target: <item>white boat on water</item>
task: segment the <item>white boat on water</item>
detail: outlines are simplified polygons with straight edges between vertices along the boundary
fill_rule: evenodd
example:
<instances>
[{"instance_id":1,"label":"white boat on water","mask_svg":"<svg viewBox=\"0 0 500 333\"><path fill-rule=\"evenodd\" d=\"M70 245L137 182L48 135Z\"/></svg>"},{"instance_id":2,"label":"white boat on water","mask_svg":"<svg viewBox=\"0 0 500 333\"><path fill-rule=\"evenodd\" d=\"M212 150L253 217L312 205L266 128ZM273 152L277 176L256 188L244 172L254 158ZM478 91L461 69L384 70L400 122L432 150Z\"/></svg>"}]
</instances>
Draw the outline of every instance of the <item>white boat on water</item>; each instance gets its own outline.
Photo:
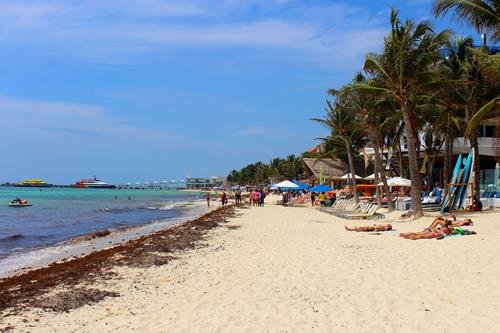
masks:
<instances>
[{"instance_id":1,"label":"white boat on water","mask_svg":"<svg viewBox=\"0 0 500 333\"><path fill-rule=\"evenodd\" d=\"M116 186L99 180L94 177L93 179L83 179L73 185L73 187L78 188L107 188L107 189L111 188L115 188Z\"/></svg>"}]
</instances>

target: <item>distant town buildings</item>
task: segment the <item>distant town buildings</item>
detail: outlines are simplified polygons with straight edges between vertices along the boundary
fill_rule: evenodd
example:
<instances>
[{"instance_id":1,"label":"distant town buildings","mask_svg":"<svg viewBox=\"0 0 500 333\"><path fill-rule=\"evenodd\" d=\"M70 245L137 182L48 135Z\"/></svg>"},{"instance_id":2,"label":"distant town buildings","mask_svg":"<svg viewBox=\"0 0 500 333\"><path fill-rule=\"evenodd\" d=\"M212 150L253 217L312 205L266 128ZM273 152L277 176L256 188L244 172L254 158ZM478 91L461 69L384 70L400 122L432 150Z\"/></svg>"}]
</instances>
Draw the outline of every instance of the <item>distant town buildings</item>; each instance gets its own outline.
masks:
<instances>
[{"instance_id":1,"label":"distant town buildings","mask_svg":"<svg viewBox=\"0 0 500 333\"><path fill-rule=\"evenodd\" d=\"M225 178L217 176L210 176L212 177L204 178L190 177L186 178L186 188L191 189L206 189L216 187L221 187L225 186L226 180Z\"/></svg>"}]
</instances>

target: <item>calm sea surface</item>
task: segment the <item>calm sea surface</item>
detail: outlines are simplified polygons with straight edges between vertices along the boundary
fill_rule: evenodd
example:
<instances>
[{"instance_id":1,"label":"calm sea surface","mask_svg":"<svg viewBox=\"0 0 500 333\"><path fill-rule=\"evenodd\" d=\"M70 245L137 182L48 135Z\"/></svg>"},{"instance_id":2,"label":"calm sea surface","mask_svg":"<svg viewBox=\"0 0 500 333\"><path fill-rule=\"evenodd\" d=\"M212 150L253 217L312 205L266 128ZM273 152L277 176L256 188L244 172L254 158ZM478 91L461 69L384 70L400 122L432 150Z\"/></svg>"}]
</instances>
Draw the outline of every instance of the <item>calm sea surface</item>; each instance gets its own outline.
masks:
<instances>
[{"instance_id":1,"label":"calm sea surface","mask_svg":"<svg viewBox=\"0 0 500 333\"><path fill-rule=\"evenodd\" d=\"M169 221L176 222L183 217L190 218L196 208L200 211L199 198L198 194L172 190L138 190L47 188L42 189L28 188L0 187L0 261L5 258L16 254L53 245L74 237L102 230L113 230L152 223L161 223L167 225ZM8 207L8 203L17 196L29 200L33 207L15 208Z\"/></svg>"}]
</instances>

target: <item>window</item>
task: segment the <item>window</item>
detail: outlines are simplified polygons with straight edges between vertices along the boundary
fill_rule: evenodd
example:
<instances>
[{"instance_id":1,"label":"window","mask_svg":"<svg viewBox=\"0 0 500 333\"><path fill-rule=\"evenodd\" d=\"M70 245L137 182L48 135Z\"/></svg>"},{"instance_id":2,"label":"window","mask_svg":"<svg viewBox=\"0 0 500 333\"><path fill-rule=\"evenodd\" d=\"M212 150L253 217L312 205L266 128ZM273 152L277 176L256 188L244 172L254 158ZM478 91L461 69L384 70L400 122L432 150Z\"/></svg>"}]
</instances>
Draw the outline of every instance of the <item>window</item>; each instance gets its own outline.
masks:
<instances>
[{"instance_id":1,"label":"window","mask_svg":"<svg viewBox=\"0 0 500 333\"><path fill-rule=\"evenodd\" d=\"M496 127L497 126L489 126L485 125L484 127L483 125L483 137L495 137Z\"/></svg>"}]
</instances>

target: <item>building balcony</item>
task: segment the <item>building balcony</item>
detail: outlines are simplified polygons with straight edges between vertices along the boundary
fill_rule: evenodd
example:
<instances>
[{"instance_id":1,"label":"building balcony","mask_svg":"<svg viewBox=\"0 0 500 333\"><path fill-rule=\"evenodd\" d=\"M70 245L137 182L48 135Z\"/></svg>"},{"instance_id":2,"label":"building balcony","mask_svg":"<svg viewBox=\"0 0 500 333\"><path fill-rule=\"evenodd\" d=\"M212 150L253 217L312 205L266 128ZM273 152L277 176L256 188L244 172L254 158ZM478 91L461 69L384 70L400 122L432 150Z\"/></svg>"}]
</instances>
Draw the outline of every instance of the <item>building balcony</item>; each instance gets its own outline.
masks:
<instances>
[{"instance_id":1,"label":"building balcony","mask_svg":"<svg viewBox=\"0 0 500 333\"><path fill-rule=\"evenodd\" d=\"M496 157L494 156L500 156L500 138L486 137L479 137L478 140L479 151L480 155ZM463 154L470 152L471 146L469 140L463 137L459 137L454 139L453 144L453 151L456 155L460 153Z\"/></svg>"}]
</instances>

